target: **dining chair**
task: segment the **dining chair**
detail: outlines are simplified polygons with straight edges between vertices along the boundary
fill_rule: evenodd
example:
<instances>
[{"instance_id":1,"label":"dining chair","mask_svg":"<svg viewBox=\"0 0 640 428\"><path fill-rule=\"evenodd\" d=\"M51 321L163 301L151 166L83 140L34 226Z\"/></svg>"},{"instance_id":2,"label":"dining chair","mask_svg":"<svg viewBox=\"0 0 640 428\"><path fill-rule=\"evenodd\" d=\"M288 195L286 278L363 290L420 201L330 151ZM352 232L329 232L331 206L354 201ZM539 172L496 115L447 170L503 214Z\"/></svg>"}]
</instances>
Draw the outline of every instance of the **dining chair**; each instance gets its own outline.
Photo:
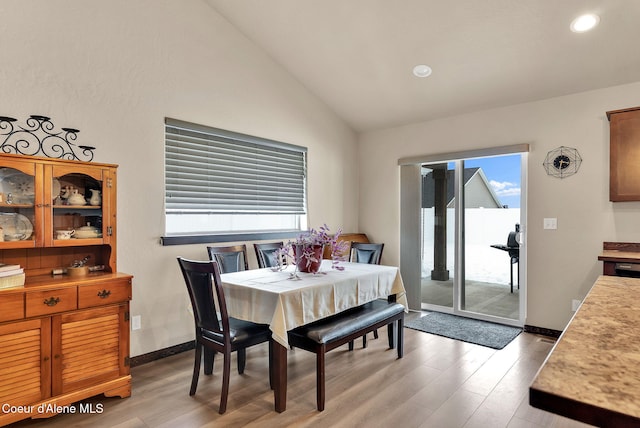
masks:
<instances>
[{"instance_id":1,"label":"dining chair","mask_svg":"<svg viewBox=\"0 0 640 428\"><path fill-rule=\"evenodd\" d=\"M377 264L379 266L384 246L384 243L369 243L351 242L350 246L349 255L350 261L358 263ZM366 340L366 333L363 337L363 347L367 347ZM375 339L378 339L378 331L374 329L373 334Z\"/></svg>"},{"instance_id":2,"label":"dining chair","mask_svg":"<svg viewBox=\"0 0 640 428\"><path fill-rule=\"evenodd\" d=\"M269 379L272 386L272 365L273 343L269 326L265 324L258 324L229 317L227 310L218 264L210 261L195 261L177 257L187 287L193 311L195 324L195 357L193 374L189 395L193 396L196 392L204 347L205 375L209 375L213 373L214 354L219 351L223 356L223 380L219 410L220 415L226 411L231 367L231 352L237 351L237 368L240 375L244 372L246 360L246 348L265 342L269 342Z\"/></svg>"},{"instance_id":3,"label":"dining chair","mask_svg":"<svg viewBox=\"0 0 640 428\"><path fill-rule=\"evenodd\" d=\"M351 242L350 251L350 260L354 262L360 263L375 264L380 264L381 256L383 251L384 245L383 243L367 243Z\"/></svg>"},{"instance_id":4,"label":"dining chair","mask_svg":"<svg viewBox=\"0 0 640 428\"><path fill-rule=\"evenodd\" d=\"M275 242L271 243L253 243L259 268L263 268L272 267L278 266L278 261L277 259L278 255L277 251L283 247L283 242Z\"/></svg>"},{"instance_id":5,"label":"dining chair","mask_svg":"<svg viewBox=\"0 0 640 428\"><path fill-rule=\"evenodd\" d=\"M221 274L248 270L247 254L246 245L242 244L243 245L227 246L218 246L216 247L208 246L207 250L210 260L218 263Z\"/></svg>"}]
</instances>

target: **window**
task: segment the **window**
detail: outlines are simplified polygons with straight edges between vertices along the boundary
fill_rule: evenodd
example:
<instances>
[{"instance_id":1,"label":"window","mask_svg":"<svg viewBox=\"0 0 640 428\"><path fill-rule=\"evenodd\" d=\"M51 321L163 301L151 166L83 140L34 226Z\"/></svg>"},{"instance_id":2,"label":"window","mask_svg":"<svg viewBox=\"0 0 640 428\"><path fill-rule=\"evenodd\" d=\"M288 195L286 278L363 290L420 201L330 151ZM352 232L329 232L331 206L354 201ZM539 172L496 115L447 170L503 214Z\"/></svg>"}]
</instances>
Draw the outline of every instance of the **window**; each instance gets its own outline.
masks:
<instances>
[{"instance_id":1,"label":"window","mask_svg":"<svg viewBox=\"0 0 640 428\"><path fill-rule=\"evenodd\" d=\"M242 233L297 231L306 228L306 148L247 135L166 118L165 123L165 237L163 241L166 245L172 236L234 235L233 241ZM214 242L223 239L193 241L188 242Z\"/></svg>"}]
</instances>

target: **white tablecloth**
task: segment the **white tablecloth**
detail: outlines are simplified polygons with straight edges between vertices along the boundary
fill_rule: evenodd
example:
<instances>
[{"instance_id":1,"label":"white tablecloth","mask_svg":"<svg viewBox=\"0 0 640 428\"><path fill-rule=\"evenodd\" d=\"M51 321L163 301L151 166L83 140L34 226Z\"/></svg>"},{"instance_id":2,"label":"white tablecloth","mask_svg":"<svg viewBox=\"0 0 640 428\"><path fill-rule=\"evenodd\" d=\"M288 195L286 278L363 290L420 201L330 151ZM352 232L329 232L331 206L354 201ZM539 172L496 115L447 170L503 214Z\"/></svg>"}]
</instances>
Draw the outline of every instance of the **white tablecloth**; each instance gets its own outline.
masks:
<instances>
[{"instance_id":1,"label":"white tablecloth","mask_svg":"<svg viewBox=\"0 0 640 428\"><path fill-rule=\"evenodd\" d=\"M319 274L299 273L300 280L289 279L293 266L282 272L274 272L268 268L221 274L229 316L258 323L269 324L275 340L288 349L287 331L297 327L379 298L384 298L395 293L398 302L408 309L406 294L398 267L353 263L340 263L346 269L342 271L331 269L331 261L324 260Z\"/></svg>"}]
</instances>

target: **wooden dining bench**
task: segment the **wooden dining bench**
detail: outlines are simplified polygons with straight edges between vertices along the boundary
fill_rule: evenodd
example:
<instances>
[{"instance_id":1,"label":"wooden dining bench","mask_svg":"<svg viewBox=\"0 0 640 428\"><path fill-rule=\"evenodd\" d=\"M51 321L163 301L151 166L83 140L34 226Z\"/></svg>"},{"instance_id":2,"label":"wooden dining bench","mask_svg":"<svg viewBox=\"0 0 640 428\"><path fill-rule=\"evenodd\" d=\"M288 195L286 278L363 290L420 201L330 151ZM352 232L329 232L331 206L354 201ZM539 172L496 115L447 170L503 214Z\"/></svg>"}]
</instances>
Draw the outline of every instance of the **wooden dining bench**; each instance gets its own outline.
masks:
<instances>
[{"instance_id":1,"label":"wooden dining bench","mask_svg":"<svg viewBox=\"0 0 640 428\"><path fill-rule=\"evenodd\" d=\"M375 300L360 306L297 328L288 332L289 345L316 353L317 403L317 409L323 412L325 401L325 354L330 351L349 342L349 349L353 350L353 341L367 333L391 324L398 334L390 335L389 343L391 349L394 345L392 337L397 335L397 354L399 359L403 357L403 340L404 308L401 304L388 302L384 300Z\"/></svg>"}]
</instances>

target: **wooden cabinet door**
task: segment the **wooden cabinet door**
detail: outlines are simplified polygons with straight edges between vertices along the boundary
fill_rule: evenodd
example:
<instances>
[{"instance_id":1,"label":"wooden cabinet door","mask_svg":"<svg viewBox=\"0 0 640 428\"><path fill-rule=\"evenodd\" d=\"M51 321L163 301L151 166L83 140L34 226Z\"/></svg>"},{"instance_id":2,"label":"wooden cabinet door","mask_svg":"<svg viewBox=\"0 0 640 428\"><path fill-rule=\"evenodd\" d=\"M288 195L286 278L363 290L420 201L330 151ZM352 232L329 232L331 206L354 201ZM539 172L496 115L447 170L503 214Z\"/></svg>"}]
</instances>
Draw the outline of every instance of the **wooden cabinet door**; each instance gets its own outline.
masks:
<instances>
[{"instance_id":1,"label":"wooden cabinet door","mask_svg":"<svg viewBox=\"0 0 640 428\"><path fill-rule=\"evenodd\" d=\"M53 395L59 395L117 378L123 375L129 374L128 358L129 346L129 323L125 316L128 312L128 303L98 308L57 315L52 317L52 391Z\"/></svg>"},{"instance_id":2,"label":"wooden cabinet door","mask_svg":"<svg viewBox=\"0 0 640 428\"><path fill-rule=\"evenodd\" d=\"M610 112L606 112L610 120L610 200L614 202L621 201L640 201L640 169L638 165L640 161L640 107L638 108Z\"/></svg>"},{"instance_id":3,"label":"wooden cabinet door","mask_svg":"<svg viewBox=\"0 0 640 428\"><path fill-rule=\"evenodd\" d=\"M0 326L0 403L15 406L26 405L40 401L51 396L50 372L51 368L50 354L51 340L51 329L50 318L43 318L4 324Z\"/></svg>"}]
</instances>

